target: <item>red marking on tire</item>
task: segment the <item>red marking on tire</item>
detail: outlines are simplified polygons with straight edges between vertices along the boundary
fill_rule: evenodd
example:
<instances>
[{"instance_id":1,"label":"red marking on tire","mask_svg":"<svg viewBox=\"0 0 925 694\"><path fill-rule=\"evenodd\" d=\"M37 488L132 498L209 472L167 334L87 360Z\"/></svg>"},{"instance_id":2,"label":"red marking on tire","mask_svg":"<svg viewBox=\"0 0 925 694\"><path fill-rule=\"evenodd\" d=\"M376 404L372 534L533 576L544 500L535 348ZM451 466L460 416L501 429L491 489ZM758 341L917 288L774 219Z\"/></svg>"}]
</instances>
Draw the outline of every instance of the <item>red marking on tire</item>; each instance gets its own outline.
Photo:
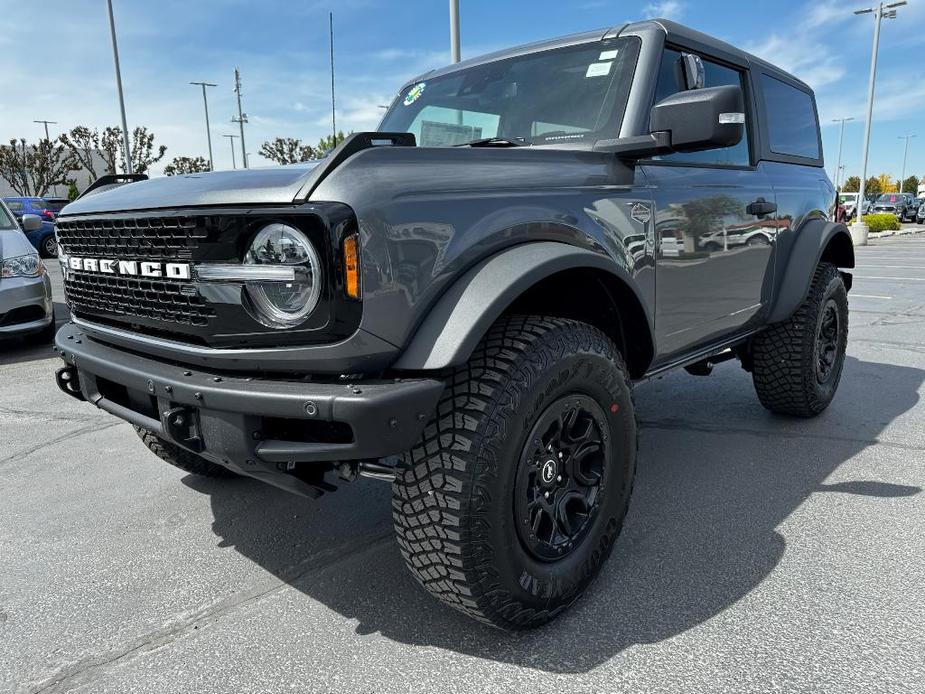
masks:
<instances>
[{"instance_id":1,"label":"red marking on tire","mask_svg":"<svg viewBox=\"0 0 925 694\"><path fill-rule=\"evenodd\" d=\"M617 413L619 409L619 405L617 403L613 403L610 407L611 414L612 413Z\"/></svg>"}]
</instances>

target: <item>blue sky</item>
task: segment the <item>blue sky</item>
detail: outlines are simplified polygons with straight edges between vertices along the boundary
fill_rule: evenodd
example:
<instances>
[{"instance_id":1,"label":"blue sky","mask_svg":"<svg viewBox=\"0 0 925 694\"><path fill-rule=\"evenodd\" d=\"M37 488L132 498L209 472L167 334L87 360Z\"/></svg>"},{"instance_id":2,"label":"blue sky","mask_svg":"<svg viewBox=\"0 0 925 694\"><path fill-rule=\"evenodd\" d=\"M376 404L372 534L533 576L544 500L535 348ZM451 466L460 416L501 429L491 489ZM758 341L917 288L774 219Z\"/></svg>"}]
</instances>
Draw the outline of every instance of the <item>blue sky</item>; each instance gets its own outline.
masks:
<instances>
[{"instance_id":1,"label":"blue sky","mask_svg":"<svg viewBox=\"0 0 925 694\"><path fill-rule=\"evenodd\" d=\"M225 135L238 132L230 120L233 110L232 69L240 66L244 81L244 106L251 119L245 134L253 165L268 163L256 154L261 142L276 136L300 137L312 143L330 130L327 11L335 11L339 127L358 130L375 128L384 105L408 78L449 61L446 0L114 0L119 35L129 126L147 125L168 148L168 155L206 155L201 95L191 79L219 83L209 94L217 168L230 168L231 156ZM873 19L851 14L864 1L824 0L727 1L711 0L630 1L626 0L460 0L463 57L543 38L655 16L669 17L744 47L795 73L817 89L828 171L834 173L838 131L831 118L855 117L846 127L843 160L848 175L859 173ZM15 137L39 138L41 131L34 119L57 120L61 129L80 124L100 127L119 122L105 0L0 0L0 142ZM902 162L902 135L912 133L907 173L925 174L925 0L910 0L897 20L884 20L869 174L887 172L898 178Z\"/></svg>"}]
</instances>

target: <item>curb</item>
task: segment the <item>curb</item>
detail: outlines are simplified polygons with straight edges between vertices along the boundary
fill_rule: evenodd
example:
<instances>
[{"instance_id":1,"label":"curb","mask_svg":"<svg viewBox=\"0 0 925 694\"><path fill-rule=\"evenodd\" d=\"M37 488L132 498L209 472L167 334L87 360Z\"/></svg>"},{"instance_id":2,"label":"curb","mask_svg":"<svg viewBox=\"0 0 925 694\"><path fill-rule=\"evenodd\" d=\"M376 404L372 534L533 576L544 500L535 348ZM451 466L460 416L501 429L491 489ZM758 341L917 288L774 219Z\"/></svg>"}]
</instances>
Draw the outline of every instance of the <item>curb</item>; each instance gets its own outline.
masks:
<instances>
[{"instance_id":1,"label":"curb","mask_svg":"<svg viewBox=\"0 0 925 694\"><path fill-rule=\"evenodd\" d=\"M888 237L897 236L912 235L925 232L925 227L912 227L914 228L903 229L896 231L886 231L869 234L871 239L887 238Z\"/></svg>"}]
</instances>

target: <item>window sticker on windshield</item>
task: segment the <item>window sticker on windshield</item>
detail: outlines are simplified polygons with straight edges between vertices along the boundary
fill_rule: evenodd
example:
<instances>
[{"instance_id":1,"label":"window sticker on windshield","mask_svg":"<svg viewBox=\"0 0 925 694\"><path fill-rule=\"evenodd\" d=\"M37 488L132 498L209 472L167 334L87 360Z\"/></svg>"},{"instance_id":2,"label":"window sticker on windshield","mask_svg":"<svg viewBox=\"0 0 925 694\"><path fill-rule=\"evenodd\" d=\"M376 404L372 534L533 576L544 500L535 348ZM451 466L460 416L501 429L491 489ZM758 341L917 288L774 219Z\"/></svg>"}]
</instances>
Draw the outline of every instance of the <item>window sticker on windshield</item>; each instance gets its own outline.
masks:
<instances>
[{"instance_id":1,"label":"window sticker on windshield","mask_svg":"<svg viewBox=\"0 0 925 694\"><path fill-rule=\"evenodd\" d=\"M597 62L589 65L586 72L586 78L602 76L608 75L612 66L612 62Z\"/></svg>"},{"instance_id":2,"label":"window sticker on windshield","mask_svg":"<svg viewBox=\"0 0 925 694\"><path fill-rule=\"evenodd\" d=\"M599 60L602 61L608 60L612 60L616 58L618 54L618 49L613 49L615 50L602 51L599 56Z\"/></svg>"},{"instance_id":3,"label":"window sticker on windshield","mask_svg":"<svg viewBox=\"0 0 925 694\"><path fill-rule=\"evenodd\" d=\"M422 94L427 83L422 82L416 84L409 90L404 99L404 105L408 106L414 103Z\"/></svg>"}]
</instances>

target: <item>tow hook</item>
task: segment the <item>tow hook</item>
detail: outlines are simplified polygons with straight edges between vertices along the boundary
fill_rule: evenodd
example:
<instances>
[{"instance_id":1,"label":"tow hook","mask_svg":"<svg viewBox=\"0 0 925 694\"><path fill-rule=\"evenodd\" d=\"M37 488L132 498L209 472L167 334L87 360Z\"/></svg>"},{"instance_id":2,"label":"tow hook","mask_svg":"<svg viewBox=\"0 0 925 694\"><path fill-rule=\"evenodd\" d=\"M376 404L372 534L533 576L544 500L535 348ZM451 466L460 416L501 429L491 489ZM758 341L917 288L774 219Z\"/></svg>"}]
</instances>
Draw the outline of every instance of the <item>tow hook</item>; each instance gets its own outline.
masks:
<instances>
[{"instance_id":1,"label":"tow hook","mask_svg":"<svg viewBox=\"0 0 925 694\"><path fill-rule=\"evenodd\" d=\"M162 423L166 432L174 441L195 452L199 452L204 448L200 434L197 412L194 408L184 407L176 407L162 413Z\"/></svg>"},{"instance_id":2,"label":"tow hook","mask_svg":"<svg viewBox=\"0 0 925 694\"><path fill-rule=\"evenodd\" d=\"M86 401L80 386L79 377L76 367L71 366L66 366L56 370L56 381L59 388L65 393L81 401Z\"/></svg>"}]
</instances>

